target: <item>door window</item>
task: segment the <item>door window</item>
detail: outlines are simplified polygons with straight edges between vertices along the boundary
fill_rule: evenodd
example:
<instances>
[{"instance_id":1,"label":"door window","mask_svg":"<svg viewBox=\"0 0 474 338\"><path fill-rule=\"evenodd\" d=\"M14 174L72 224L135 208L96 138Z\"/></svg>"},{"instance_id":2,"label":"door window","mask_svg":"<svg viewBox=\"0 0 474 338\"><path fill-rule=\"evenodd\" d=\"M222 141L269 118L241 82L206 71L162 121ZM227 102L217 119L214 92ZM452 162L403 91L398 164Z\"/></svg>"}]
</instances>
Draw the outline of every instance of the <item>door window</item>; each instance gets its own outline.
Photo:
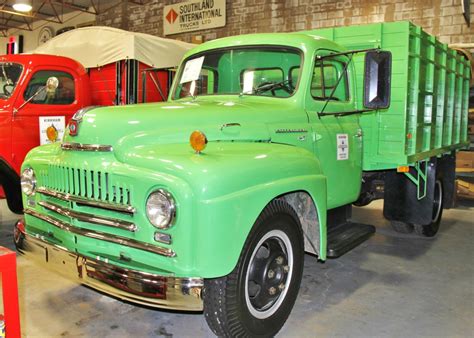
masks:
<instances>
[{"instance_id":1,"label":"door window","mask_svg":"<svg viewBox=\"0 0 474 338\"><path fill-rule=\"evenodd\" d=\"M72 104L75 100L75 85L73 76L68 73L60 71L44 70L35 73L29 82L23 96L25 101L34 96L30 103L37 104L63 105ZM54 91L48 92L45 87L48 78L55 76L59 81L58 88Z\"/></svg>"},{"instance_id":2,"label":"door window","mask_svg":"<svg viewBox=\"0 0 474 338\"><path fill-rule=\"evenodd\" d=\"M322 59L324 60L316 60L315 66L311 83L311 95L318 100L324 100L329 99L337 101L349 101L349 93L347 73L344 71L345 67L345 63L335 60ZM333 94L331 98L331 93Z\"/></svg>"}]
</instances>

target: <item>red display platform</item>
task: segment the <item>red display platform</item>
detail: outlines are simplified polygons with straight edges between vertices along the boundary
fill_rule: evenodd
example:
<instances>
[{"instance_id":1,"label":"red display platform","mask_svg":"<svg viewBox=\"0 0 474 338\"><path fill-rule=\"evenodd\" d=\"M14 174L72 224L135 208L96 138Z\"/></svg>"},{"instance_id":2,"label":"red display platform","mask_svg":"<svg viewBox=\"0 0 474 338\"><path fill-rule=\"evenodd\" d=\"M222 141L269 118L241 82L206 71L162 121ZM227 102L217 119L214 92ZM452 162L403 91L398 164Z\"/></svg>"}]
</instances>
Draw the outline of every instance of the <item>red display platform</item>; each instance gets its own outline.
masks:
<instances>
[{"instance_id":1,"label":"red display platform","mask_svg":"<svg viewBox=\"0 0 474 338\"><path fill-rule=\"evenodd\" d=\"M19 310L18 291L16 265L16 256L15 252L0 246L0 272L2 280L3 303L6 338L21 338Z\"/></svg>"}]
</instances>

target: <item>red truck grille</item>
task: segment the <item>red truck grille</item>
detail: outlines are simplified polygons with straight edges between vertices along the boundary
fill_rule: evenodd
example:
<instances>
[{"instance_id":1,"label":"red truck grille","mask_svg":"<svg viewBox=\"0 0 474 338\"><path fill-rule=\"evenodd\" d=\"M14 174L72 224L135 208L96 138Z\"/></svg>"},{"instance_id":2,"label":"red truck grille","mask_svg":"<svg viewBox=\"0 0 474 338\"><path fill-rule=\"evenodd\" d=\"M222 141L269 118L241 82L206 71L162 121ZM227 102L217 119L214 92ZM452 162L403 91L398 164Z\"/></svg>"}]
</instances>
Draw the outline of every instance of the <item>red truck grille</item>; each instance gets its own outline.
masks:
<instances>
[{"instance_id":1,"label":"red truck grille","mask_svg":"<svg viewBox=\"0 0 474 338\"><path fill-rule=\"evenodd\" d=\"M38 178L40 186L57 191L62 193L69 194L95 200L119 204L131 205L131 196L130 189L124 184L116 181L112 175L100 170L93 170L56 165L49 164L47 171L41 171Z\"/></svg>"}]
</instances>

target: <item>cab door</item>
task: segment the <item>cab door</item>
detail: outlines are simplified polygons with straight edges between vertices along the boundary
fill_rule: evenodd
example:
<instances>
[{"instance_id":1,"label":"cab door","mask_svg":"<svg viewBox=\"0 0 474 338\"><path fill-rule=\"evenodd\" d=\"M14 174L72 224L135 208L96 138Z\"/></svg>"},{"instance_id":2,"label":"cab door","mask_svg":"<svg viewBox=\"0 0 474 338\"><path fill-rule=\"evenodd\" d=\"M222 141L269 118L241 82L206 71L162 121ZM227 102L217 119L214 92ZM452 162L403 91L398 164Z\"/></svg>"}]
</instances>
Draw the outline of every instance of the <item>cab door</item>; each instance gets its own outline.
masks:
<instances>
[{"instance_id":1,"label":"cab door","mask_svg":"<svg viewBox=\"0 0 474 338\"><path fill-rule=\"evenodd\" d=\"M355 111L355 84L353 80L353 75L352 67L347 56L343 55L327 57L332 51L319 51L313 61L311 78L306 100L306 107L313 134L314 146L313 150L320 161L323 170L327 178L328 205L329 209L353 202L359 196L361 184L362 165L362 135L359 123L359 114L343 114Z\"/></svg>"},{"instance_id":2,"label":"cab door","mask_svg":"<svg viewBox=\"0 0 474 338\"><path fill-rule=\"evenodd\" d=\"M14 164L19 167L27 153L31 149L39 145L57 142L62 138L68 120L79 108L78 89L78 75L68 69L59 67L37 68L26 78L26 85L21 93L18 93L17 99L14 105L12 129L12 152L14 155ZM59 80L57 89L49 92L45 89L46 81L51 77L55 77ZM26 101L33 96L35 96L28 102Z\"/></svg>"}]
</instances>

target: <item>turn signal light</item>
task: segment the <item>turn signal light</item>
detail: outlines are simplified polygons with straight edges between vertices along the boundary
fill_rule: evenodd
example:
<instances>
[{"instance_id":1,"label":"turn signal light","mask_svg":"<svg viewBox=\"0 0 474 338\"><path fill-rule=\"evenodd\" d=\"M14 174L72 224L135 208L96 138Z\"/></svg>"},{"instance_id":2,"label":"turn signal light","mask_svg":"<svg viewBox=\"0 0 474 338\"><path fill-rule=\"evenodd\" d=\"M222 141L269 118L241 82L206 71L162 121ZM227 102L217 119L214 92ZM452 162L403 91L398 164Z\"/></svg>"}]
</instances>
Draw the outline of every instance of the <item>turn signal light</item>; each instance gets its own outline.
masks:
<instances>
[{"instance_id":1,"label":"turn signal light","mask_svg":"<svg viewBox=\"0 0 474 338\"><path fill-rule=\"evenodd\" d=\"M409 166L398 166L397 168L397 172L400 173L405 173L409 172L409 168L410 170Z\"/></svg>"},{"instance_id":2,"label":"turn signal light","mask_svg":"<svg viewBox=\"0 0 474 338\"><path fill-rule=\"evenodd\" d=\"M200 131L195 131L191 133L190 138L190 143L191 147L195 150L195 152L199 154L200 153L205 149L208 141L206 136L205 135L205 134Z\"/></svg>"}]
</instances>

